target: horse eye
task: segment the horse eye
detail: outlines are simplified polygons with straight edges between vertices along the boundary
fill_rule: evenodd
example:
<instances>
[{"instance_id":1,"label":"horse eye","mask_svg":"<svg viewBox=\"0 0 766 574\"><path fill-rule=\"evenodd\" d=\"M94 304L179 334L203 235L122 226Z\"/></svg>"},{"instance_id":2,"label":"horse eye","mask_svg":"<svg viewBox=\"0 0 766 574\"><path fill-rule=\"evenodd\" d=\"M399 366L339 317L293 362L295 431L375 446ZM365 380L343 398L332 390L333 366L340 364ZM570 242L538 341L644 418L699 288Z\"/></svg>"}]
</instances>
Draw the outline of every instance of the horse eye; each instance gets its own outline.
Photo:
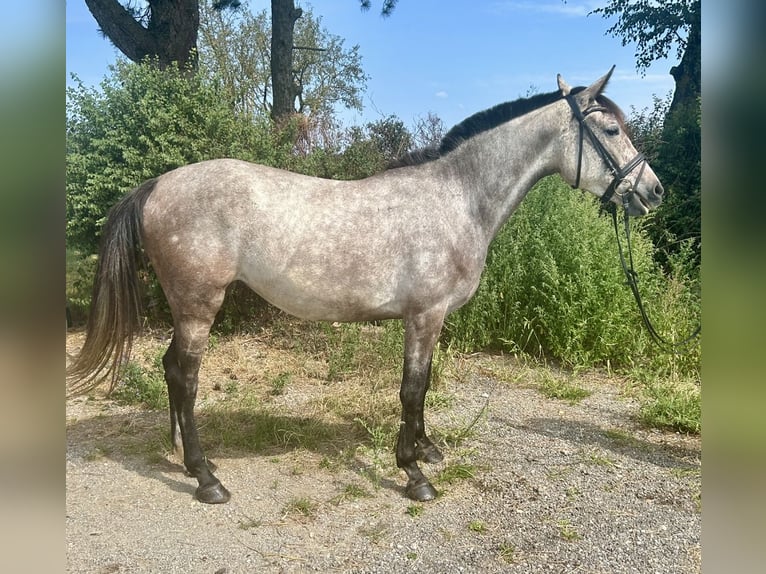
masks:
<instances>
[{"instance_id":1,"label":"horse eye","mask_svg":"<svg viewBox=\"0 0 766 574\"><path fill-rule=\"evenodd\" d=\"M615 125L614 126L610 126L605 128L604 130L607 136L615 136L619 134L620 130L619 126Z\"/></svg>"}]
</instances>

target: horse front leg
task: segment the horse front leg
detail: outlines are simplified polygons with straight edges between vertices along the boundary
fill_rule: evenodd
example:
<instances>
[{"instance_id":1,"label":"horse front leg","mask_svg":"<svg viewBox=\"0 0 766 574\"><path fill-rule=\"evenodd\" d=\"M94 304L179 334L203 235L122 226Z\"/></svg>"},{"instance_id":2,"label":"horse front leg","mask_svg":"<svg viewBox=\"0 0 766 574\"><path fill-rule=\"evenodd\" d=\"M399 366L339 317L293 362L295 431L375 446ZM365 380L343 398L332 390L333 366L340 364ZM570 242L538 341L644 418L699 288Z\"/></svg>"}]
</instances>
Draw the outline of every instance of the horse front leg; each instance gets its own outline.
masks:
<instances>
[{"instance_id":1,"label":"horse front leg","mask_svg":"<svg viewBox=\"0 0 766 574\"><path fill-rule=\"evenodd\" d=\"M444 312L429 312L405 319L405 341L403 377L400 392L402 411L396 454L397 466L405 471L408 477L406 492L409 498L419 501L432 500L438 493L421 471L417 463L418 459L428 462L437 462L442 460L442 455L426 435L423 415L425 395L429 385L432 352L442 326L444 316Z\"/></svg>"},{"instance_id":2,"label":"horse front leg","mask_svg":"<svg viewBox=\"0 0 766 574\"><path fill-rule=\"evenodd\" d=\"M200 502L212 504L224 503L228 501L231 495L213 474L200 444L194 412L198 383L198 374L202 356L202 352L181 351L185 346L180 344L175 334L173 340L163 359L169 395L171 427L171 439L178 454L182 456L187 472L198 480L195 496Z\"/></svg>"},{"instance_id":3,"label":"horse front leg","mask_svg":"<svg viewBox=\"0 0 766 574\"><path fill-rule=\"evenodd\" d=\"M416 428L416 437L415 435L416 444L415 451L417 459L429 463L437 463L443 461L443 455L428 437L425 432L424 415L424 400L431 383L432 363L433 352L429 358L427 372L425 379L425 388L418 412L419 418Z\"/></svg>"}]
</instances>

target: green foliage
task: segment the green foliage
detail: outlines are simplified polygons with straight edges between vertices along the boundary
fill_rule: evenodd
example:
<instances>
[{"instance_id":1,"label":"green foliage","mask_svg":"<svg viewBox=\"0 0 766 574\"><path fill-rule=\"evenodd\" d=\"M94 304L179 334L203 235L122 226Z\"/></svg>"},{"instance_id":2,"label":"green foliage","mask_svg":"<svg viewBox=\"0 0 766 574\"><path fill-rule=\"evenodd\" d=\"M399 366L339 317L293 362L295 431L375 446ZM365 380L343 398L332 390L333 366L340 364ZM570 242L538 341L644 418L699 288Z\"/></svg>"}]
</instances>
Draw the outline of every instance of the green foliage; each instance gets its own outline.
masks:
<instances>
[{"instance_id":1,"label":"green foliage","mask_svg":"<svg viewBox=\"0 0 766 574\"><path fill-rule=\"evenodd\" d=\"M146 368L133 361L128 362L124 367L121 375L121 379L111 395L118 403L130 405L141 405L152 410L161 410L168 407L167 387L164 378L164 370L162 364L162 352L155 357L152 367Z\"/></svg>"},{"instance_id":2,"label":"green foliage","mask_svg":"<svg viewBox=\"0 0 766 574\"><path fill-rule=\"evenodd\" d=\"M363 127L354 126L348 130L347 137L348 141L343 151L339 156L338 177L344 179L356 179L369 176L383 170L391 162L411 149L413 142L413 138L401 120L395 116L389 116L383 119L368 123Z\"/></svg>"},{"instance_id":3,"label":"green foliage","mask_svg":"<svg viewBox=\"0 0 766 574\"><path fill-rule=\"evenodd\" d=\"M201 7L200 30L200 66L203 71L216 78L234 109L250 117L270 114L272 95L271 76L271 13L265 9L254 14L243 1L243 9L232 11L211 10L204 2ZM298 87L297 112L311 117L331 113L338 104L350 109L362 110L362 95L368 78L362 69L359 45L346 48L341 37L329 33L322 25L321 16L315 15L310 6L304 6L302 15L294 24L293 78Z\"/></svg>"},{"instance_id":4,"label":"green foliage","mask_svg":"<svg viewBox=\"0 0 766 574\"><path fill-rule=\"evenodd\" d=\"M610 0L606 6L595 9L590 13L599 14L604 18L617 18L617 22L608 29L607 34L621 38L623 46L635 45L636 49L635 56L638 69L645 70L656 60L668 57L672 48L676 47L676 56L680 59L686 47L686 39L695 23L698 28L701 14L699 0L656 0L652 2L629 0Z\"/></svg>"},{"instance_id":5,"label":"green foliage","mask_svg":"<svg viewBox=\"0 0 766 574\"><path fill-rule=\"evenodd\" d=\"M80 252L73 249L66 248L66 297L67 305L70 310L73 322L78 323L85 317L90 306L90 301L92 293L92 287L95 275L97 259L95 255L85 256Z\"/></svg>"},{"instance_id":6,"label":"green foliage","mask_svg":"<svg viewBox=\"0 0 766 574\"><path fill-rule=\"evenodd\" d=\"M590 396L591 392L563 377L553 375L547 372L540 383L540 390L546 397L569 401L571 404L575 404L585 398Z\"/></svg>"},{"instance_id":7,"label":"green foliage","mask_svg":"<svg viewBox=\"0 0 766 574\"><path fill-rule=\"evenodd\" d=\"M491 245L486 268L477 294L468 306L448 319L449 332L454 344L461 348L502 347L558 357L572 365L594 364L608 359L628 362L635 347L637 322L630 293L622 284L624 280L617 258L613 231L607 218L599 218L597 204L589 198L574 192L558 177L544 179L530 193ZM646 257L651 247L639 236L635 242L637 271L644 276L652 260Z\"/></svg>"},{"instance_id":8,"label":"green foliage","mask_svg":"<svg viewBox=\"0 0 766 574\"><path fill-rule=\"evenodd\" d=\"M268 122L240 122L216 88L198 75L192 75L173 66L162 71L150 62L135 64L120 59L98 89L87 87L80 82L67 89L67 130L66 175L67 239L69 245L91 253L96 251L98 236L108 210L120 197L145 180L186 164L219 157L235 157L275 165L283 149L273 140Z\"/></svg>"},{"instance_id":9,"label":"green foliage","mask_svg":"<svg viewBox=\"0 0 766 574\"><path fill-rule=\"evenodd\" d=\"M646 386L644 398L639 412L639 419L646 425L651 427L695 434L699 433L701 429L701 394L699 386L692 384L681 385L665 380L652 383Z\"/></svg>"},{"instance_id":10,"label":"green foliage","mask_svg":"<svg viewBox=\"0 0 766 574\"><path fill-rule=\"evenodd\" d=\"M588 196L573 192L558 176L543 180L534 188L491 245L486 267L477 294L465 307L448 318L447 335L458 351L492 347L554 357L571 366L606 365L623 368L651 366L686 376L698 376L699 354L696 350L683 359L656 353L645 332L619 263L613 228L608 218L599 216L599 205ZM690 332L698 315L699 294L680 277L666 277L652 260L653 246L639 226L632 233L634 262L649 312L662 334L671 329Z\"/></svg>"}]
</instances>

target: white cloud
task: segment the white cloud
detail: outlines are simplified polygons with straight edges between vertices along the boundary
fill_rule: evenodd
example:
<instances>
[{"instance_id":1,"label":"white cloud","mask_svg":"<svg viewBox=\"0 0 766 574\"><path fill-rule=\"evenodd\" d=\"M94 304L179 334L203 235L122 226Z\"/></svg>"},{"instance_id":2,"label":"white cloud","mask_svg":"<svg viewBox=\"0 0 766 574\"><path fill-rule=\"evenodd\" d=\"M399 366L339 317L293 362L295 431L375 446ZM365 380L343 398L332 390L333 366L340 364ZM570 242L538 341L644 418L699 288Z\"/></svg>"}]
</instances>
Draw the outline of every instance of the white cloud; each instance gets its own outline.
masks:
<instances>
[{"instance_id":1,"label":"white cloud","mask_svg":"<svg viewBox=\"0 0 766 574\"><path fill-rule=\"evenodd\" d=\"M446 91L442 90L440 91L439 91L434 94L436 98L444 99L448 98L448 94Z\"/></svg>"}]
</instances>

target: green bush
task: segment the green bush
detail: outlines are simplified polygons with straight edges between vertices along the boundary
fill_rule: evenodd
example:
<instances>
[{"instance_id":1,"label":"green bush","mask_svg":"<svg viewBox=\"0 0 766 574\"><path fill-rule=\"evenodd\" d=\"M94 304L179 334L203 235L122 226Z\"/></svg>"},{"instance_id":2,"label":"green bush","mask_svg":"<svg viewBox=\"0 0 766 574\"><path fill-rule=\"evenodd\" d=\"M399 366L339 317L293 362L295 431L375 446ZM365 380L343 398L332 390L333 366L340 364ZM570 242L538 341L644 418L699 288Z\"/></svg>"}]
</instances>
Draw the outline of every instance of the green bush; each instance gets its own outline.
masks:
<instances>
[{"instance_id":1,"label":"green bush","mask_svg":"<svg viewBox=\"0 0 766 574\"><path fill-rule=\"evenodd\" d=\"M239 118L229 107L215 83L172 67L160 70L150 62L139 64L119 60L98 89L86 87L80 82L67 89L67 105L66 196L68 245L90 253L97 252L98 237L107 212L123 195L145 180L186 164L214 158L233 157L273 165L284 163L289 148L284 141L277 141L266 118Z\"/></svg>"},{"instance_id":2,"label":"green bush","mask_svg":"<svg viewBox=\"0 0 766 574\"><path fill-rule=\"evenodd\" d=\"M573 191L559 177L549 177L536 185L490 246L486 268L476 295L465 307L448 318L447 334L455 349L502 348L551 357L573 366L606 365L628 368L671 360L652 358L655 353L642 324L619 262L611 219L599 216L599 204L589 196ZM672 324L686 327L693 321L695 294L679 279L667 279L652 260L653 246L637 224L632 235L634 261L647 302L661 331ZM687 374L698 366L698 355L692 354L691 360L675 368ZM680 311L681 320L674 314Z\"/></svg>"}]
</instances>

